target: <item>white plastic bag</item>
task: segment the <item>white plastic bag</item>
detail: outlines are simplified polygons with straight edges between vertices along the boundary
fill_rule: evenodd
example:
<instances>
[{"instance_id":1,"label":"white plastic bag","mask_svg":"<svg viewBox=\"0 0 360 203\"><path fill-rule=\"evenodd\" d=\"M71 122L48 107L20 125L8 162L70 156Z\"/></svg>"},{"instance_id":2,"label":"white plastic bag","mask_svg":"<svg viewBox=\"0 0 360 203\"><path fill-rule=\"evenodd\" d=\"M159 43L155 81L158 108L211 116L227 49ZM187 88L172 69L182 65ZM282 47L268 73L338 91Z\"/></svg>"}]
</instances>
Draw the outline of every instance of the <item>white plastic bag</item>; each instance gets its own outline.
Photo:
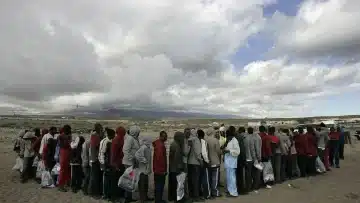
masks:
<instances>
[{"instance_id":1,"label":"white plastic bag","mask_svg":"<svg viewBox=\"0 0 360 203\"><path fill-rule=\"evenodd\" d=\"M184 196L185 191L184 190L185 187L186 173L183 172L181 173L180 174L176 176L177 182L177 201L180 201Z\"/></svg>"},{"instance_id":2,"label":"white plastic bag","mask_svg":"<svg viewBox=\"0 0 360 203\"><path fill-rule=\"evenodd\" d=\"M323 163L319 157L319 155L316 159L316 170L320 173L325 173L326 171L326 169Z\"/></svg>"},{"instance_id":3,"label":"white plastic bag","mask_svg":"<svg viewBox=\"0 0 360 203\"><path fill-rule=\"evenodd\" d=\"M54 167L53 167L51 171L51 175L59 175L60 171L60 164L58 163L56 163Z\"/></svg>"},{"instance_id":4,"label":"white plastic bag","mask_svg":"<svg viewBox=\"0 0 360 203\"><path fill-rule=\"evenodd\" d=\"M263 179L265 183L267 183L273 181L274 181L274 175L272 165L270 160L267 162L262 162L263 168Z\"/></svg>"},{"instance_id":5,"label":"white plastic bag","mask_svg":"<svg viewBox=\"0 0 360 203\"><path fill-rule=\"evenodd\" d=\"M33 167L37 167L39 162L39 159L37 155L34 159L32 166Z\"/></svg>"},{"instance_id":6,"label":"white plastic bag","mask_svg":"<svg viewBox=\"0 0 360 203\"><path fill-rule=\"evenodd\" d=\"M257 161L255 161L253 165L254 165L254 167L261 171L263 170L263 165Z\"/></svg>"},{"instance_id":7,"label":"white plastic bag","mask_svg":"<svg viewBox=\"0 0 360 203\"><path fill-rule=\"evenodd\" d=\"M123 175L119 178L118 182L118 186L123 189L129 192L136 192L138 188L138 184L140 177L140 172L135 168L134 168L131 166L126 169Z\"/></svg>"},{"instance_id":8,"label":"white plastic bag","mask_svg":"<svg viewBox=\"0 0 360 203\"><path fill-rule=\"evenodd\" d=\"M16 160L16 162L13 168L11 169L13 170L17 170L21 172L23 171L23 159L19 157L17 157Z\"/></svg>"},{"instance_id":9,"label":"white plastic bag","mask_svg":"<svg viewBox=\"0 0 360 203\"><path fill-rule=\"evenodd\" d=\"M41 179L43 171L45 171L45 166L43 162L44 161L39 161L37 167L36 174L36 178Z\"/></svg>"},{"instance_id":10,"label":"white plastic bag","mask_svg":"<svg viewBox=\"0 0 360 203\"><path fill-rule=\"evenodd\" d=\"M51 176L50 172L45 170L45 171L42 172L41 179L41 187L44 188L51 188L55 187L53 180Z\"/></svg>"}]
</instances>

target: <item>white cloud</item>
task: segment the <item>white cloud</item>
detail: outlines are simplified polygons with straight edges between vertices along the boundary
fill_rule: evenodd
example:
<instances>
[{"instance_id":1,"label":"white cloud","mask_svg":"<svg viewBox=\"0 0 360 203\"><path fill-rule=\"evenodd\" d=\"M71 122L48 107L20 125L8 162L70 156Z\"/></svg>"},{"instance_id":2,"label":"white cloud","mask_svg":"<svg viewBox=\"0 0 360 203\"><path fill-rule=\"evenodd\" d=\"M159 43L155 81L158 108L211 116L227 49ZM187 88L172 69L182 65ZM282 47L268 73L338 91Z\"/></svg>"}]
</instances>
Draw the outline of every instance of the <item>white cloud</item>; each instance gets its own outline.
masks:
<instances>
[{"instance_id":1,"label":"white cloud","mask_svg":"<svg viewBox=\"0 0 360 203\"><path fill-rule=\"evenodd\" d=\"M343 62L355 62L359 60L360 52L360 27L356 25L360 18L360 12L356 9L360 7L360 1L356 0L328 0L324 1L316 0L306 0L301 4L296 16L291 18L280 13L276 13L273 20L272 29L276 29L275 33L277 38L276 52L285 53L303 57L316 59L319 57L334 59L342 59ZM273 26L275 24L278 26Z\"/></svg>"},{"instance_id":2,"label":"white cloud","mask_svg":"<svg viewBox=\"0 0 360 203\"><path fill-rule=\"evenodd\" d=\"M317 98L339 93L342 88L351 87L348 92L359 88L360 78L360 64L355 62L351 64L329 66L288 61L285 55L268 61L254 61L243 68L232 65L229 59L241 47L246 45L249 37L261 31L267 22L262 13L262 7L275 1L261 0L244 1L226 0L198 1L153 0L148 2L138 0L126 1L51 1L36 0L25 4L5 3L0 8L0 26L8 28L0 32L0 65L2 72L0 79L0 101L4 101L0 108L8 109L10 104L30 112L41 111L57 111L74 107L78 104L98 108L102 106L141 107L197 111L215 113L228 113L246 116L292 116L303 115L306 110L310 111L314 102ZM338 8L332 5L321 3L314 5L304 4L295 20L281 16L285 21L276 21L276 25L293 24L288 28L292 34L299 33L297 26L299 21L309 24L323 23L322 29L335 33L338 41L325 38L317 41L303 35L320 32L311 27L303 34L285 36L284 44L277 44L285 50L299 49L305 52L326 46L330 47L339 46L340 36L328 28L325 20L321 20L329 8ZM305 9L313 6L316 11ZM313 12L320 14L309 15Z\"/></svg>"}]
</instances>

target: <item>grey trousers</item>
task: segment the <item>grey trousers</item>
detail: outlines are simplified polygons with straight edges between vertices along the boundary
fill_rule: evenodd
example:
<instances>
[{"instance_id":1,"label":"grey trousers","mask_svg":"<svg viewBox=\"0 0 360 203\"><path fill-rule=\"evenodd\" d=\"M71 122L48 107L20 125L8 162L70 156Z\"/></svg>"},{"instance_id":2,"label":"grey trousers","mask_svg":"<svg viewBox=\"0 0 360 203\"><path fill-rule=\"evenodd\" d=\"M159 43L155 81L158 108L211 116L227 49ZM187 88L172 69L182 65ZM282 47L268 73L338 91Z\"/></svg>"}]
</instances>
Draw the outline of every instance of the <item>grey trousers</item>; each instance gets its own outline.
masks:
<instances>
[{"instance_id":1,"label":"grey trousers","mask_svg":"<svg viewBox=\"0 0 360 203\"><path fill-rule=\"evenodd\" d=\"M211 192L211 196L216 197L217 197L221 194L220 193L218 189L219 174L220 168L220 167L210 167L209 170L209 180Z\"/></svg>"}]
</instances>

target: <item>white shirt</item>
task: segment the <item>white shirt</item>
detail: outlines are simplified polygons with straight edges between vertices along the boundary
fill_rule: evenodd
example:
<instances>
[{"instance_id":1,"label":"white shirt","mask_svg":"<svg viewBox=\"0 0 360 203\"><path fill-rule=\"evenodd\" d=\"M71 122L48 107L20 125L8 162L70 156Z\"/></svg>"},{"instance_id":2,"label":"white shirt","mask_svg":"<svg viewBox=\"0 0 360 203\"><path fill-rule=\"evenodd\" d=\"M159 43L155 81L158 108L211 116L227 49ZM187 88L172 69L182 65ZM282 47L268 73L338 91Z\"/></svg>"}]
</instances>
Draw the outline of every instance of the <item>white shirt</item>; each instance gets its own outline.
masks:
<instances>
[{"instance_id":1,"label":"white shirt","mask_svg":"<svg viewBox=\"0 0 360 203\"><path fill-rule=\"evenodd\" d=\"M42 155L43 150L45 146L50 138L54 138L53 137L50 133L48 133L44 135L41 141L40 145L39 154Z\"/></svg>"}]
</instances>

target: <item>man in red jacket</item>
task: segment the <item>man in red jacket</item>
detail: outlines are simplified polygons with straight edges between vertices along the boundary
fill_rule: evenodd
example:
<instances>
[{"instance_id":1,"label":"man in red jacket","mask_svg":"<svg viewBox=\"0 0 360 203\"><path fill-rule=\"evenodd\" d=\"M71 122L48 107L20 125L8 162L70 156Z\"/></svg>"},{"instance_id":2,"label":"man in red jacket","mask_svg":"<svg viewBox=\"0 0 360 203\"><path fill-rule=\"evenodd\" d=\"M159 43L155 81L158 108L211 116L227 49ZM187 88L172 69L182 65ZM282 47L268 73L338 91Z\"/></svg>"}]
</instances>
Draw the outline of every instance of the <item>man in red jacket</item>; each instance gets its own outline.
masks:
<instances>
[{"instance_id":1,"label":"man in red jacket","mask_svg":"<svg viewBox=\"0 0 360 203\"><path fill-rule=\"evenodd\" d=\"M334 127L332 127L330 128L329 139L330 137L329 146L329 160L331 167L337 166L336 167L336 168L340 168L339 157L339 148L340 132L336 132Z\"/></svg>"},{"instance_id":2,"label":"man in red jacket","mask_svg":"<svg viewBox=\"0 0 360 203\"><path fill-rule=\"evenodd\" d=\"M111 149L111 156L110 154L111 160L111 165L113 169L114 173L114 179L117 180L113 182L115 183L112 187L112 196L113 194L115 201L120 200L120 198L124 198L124 190L117 186L117 181L118 181L121 176L124 173L125 169L124 165L122 164L123 154L123 148L126 131L124 127L118 127L116 130L116 135L114 139L112 140Z\"/></svg>"},{"instance_id":3,"label":"man in red jacket","mask_svg":"<svg viewBox=\"0 0 360 203\"><path fill-rule=\"evenodd\" d=\"M298 130L298 134L294 136L295 147L297 152L298 165L300 170L301 177L306 177L307 175L306 170L307 166L308 154L307 152L309 151L308 148L308 144L307 137L304 133L304 131L302 127L299 127Z\"/></svg>"},{"instance_id":4,"label":"man in red jacket","mask_svg":"<svg viewBox=\"0 0 360 203\"><path fill-rule=\"evenodd\" d=\"M308 128L307 126L307 134L306 132L308 146L307 149L308 160L307 161L307 174L310 175L316 175L316 167L317 149L317 141L315 133L313 127L309 126Z\"/></svg>"},{"instance_id":5,"label":"man in red jacket","mask_svg":"<svg viewBox=\"0 0 360 203\"><path fill-rule=\"evenodd\" d=\"M153 155L153 170L154 174L155 194L155 203L162 203L165 201L161 198L163 198L163 194L165 183L167 171L167 159L165 143L167 139L167 134L165 131L161 131L160 134L159 138L155 141L153 143L154 154Z\"/></svg>"}]
</instances>

